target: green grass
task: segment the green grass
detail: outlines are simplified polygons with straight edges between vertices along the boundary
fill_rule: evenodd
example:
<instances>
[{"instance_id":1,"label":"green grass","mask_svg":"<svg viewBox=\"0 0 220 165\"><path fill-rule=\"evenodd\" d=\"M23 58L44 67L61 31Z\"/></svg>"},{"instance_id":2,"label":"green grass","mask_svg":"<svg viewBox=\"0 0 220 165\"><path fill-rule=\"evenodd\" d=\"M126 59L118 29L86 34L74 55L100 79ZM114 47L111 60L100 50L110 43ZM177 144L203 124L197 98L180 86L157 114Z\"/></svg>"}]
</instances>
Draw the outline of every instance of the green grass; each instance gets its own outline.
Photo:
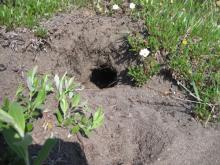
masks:
<instances>
[{"instance_id":1,"label":"green grass","mask_svg":"<svg viewBox=\"0 0 220 165\"><path fill-rule=\"evenodd\" d=\"M34 29L34 34L36 37L43 38L47 38L48 36L48 30L42 27L36 27L38 28Z\"/></svg>"},{"instance_id":2,"label":"green grass","mask_svg":"<svg viewBox=\"0 0 220 165\"><path fill-rule=\"evenodd\" d=\"M87 4L88 2L85 0L16 0L15 6L13 5L12 0L8 0L4 2L6 3L0 3L0 25L4 25L9 29L20 26L23 26L31 28L37 25L38 25L39 20L43 17L48 18L56 12L62 11L62 10L66 9L73 4L78 6L82 6Z\"/></svg>"},{"instance_id":3,"label":"green grass","mask_svg":"<svg viewBox=\"0 0 220 165\"><path fill-rule=\"evenodd\" d=\"M38 24L39 18L43 17L47 17L51 16L54 12L63 10L68 4L68 0L37 0L39 1L33 0L16 0L16 2L15 6L9 3L0 5L0 24L2 25L6 25L8 28L12 28L17 26L21 26L32 27Z\"/></svg>"},{"instance_id":4,"label":"green grass","mask_svg":"<svg viewBox=\"0 0 220 165\"><path fill-rule=\"evenodd\" d=\"M146 47L152 50L151 56L153 55L159 50L168 53L163 53L165 62L163 63L172 73L177 81L182 81L184 85L190 92L198 102L196 109L196 114L203 119L209 120L213 114L219 115L220 110L219 106L220 102L220 16L219 7L216 6L215 1L207 0L202 1L188 0L174 0L172 4L170 0L136 0L135 3L140 5L141 9L137 10L133 14L134 18L143 19L145 20L145 24L149 34L149 36L145 38L139 38L137 42L142 44L144 40L147 40L147 45L130 43L136 48L137 52L142 48ZM137 41L137 36L132 36L136 39Z\"/></svg>"}]
</instances>

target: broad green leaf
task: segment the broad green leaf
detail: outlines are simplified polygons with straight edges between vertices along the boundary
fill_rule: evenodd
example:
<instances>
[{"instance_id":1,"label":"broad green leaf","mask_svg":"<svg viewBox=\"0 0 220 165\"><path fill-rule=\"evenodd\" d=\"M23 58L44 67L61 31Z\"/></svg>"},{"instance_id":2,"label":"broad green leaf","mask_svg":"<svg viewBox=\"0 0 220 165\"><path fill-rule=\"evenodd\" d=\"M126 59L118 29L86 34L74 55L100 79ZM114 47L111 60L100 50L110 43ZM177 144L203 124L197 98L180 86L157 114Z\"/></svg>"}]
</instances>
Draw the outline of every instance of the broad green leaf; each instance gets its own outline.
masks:
<instances>
[{"instance_id":1,"label":"broad green leaf","mask_svg":"<svg viewBox=\"0 0 220 165\"><path fill-rule=\"evenodd\" d=\"M80 129L79 125L74 126L71 130L72 135L73 134L77 134L80 130Z\"/></svg>"},{"instance_id":2,"label":"broad green leaf","mask_svg":"<svg viewBox=\"0 0 220 165\"><path fill-rule=\"evenodd\" d=\"M15 144L15 143L23 141L22 140L22 139L14 130L9 128L10 129L4 129L3 131L3 135L5 140L9 146L20 158L25 159L26 155L26 152L23 147L21 147Z\"/></svg>"},{"instance_id":3,"label":"broad green leaf","mask_svg":"<svg viewBox=\"0 0 220 165\"><path fill-rule=\"evenodd\" d=\"M18 85L20 86L18 87L16 93L16 97L20 97L21 96L24 89L22 85Z\"/></svg>"},{"instance_id":4,"label":"broad green leaf","mask_svg":"<svg viewBox=\"0 0 220 165\"><path fill-rule=\"evenodd\" d=\"M65 72L60 81L62 82L63 85L64 83L64 81L66 77L67 73L68 72Z\"/></svg>"},{"instance_id":5,"label":"broad green leaf","mask_svg":"<svg viewBox=\"0 0 220 165\"><path fill-rule=\"evenodd\" d=\"M33 83L31 77L27 77L27 85L29 90L31 91L35 90L33 88Z\"/></svg>"},{"instance_id":6,"label":"broad green leaf","mask_svg":"<svg viewBox=\"0 0 220 165\"><path fill-rule=\"evenodd\" d=\"M33 70L29 71L27 75L27 85L30 91L33 92L34 91L37 84L37 80L35 80L35 76L37 71L37 66L35 66Z\"/></svg>"},{"instance_id":7,"label":"broad green leaf","mask_svg":"<svg viewBox=\"0 0 220 165\"><path fill-rule=\"evenodd\" d=\"M60 104L60 106L63 113L64 115L64 119L66 117L66 113L69 107L66 97L65 96L61 99Z\"/></svg>"},{"instance_id":8,"label":"broad green leaf","mask_svg":"<svg viewBox=\"0 0 220 165\"><path fill-rule=\"evenodd\" d=\"M102 108L98 108L93 117L93 124L92 128L94 129L97 128L103 124L104 120L104 114Z\"/></svg>"},{"instance_id":9,"label":"broad green leaf","mask_svg":"<svg viewBox=\"0 0 220 165\"><path fill-rule=\"evenodd\" d=\"M89 130L88 127L80 126L81 130L82 129L85 136L85 137L89 137L89 135L91 132L90 128Z\"/></svg>"},{"instance_id":10,"label":"broad green leaf","mask_svg":"<svg viewBox=\"0 0 220 165\"><path fill-rule=\"evenodd\" d=\"M4 98L3 100L2 109L6 112L10 111L9 110L9 108L10 102L8 98Z\"/></svg>"},{"instance_id":11,"label":"broad green leaf","mask_svg":"<svg viewBox=\"0 0 220 165\"><path fill-rule=\"evenodd\" d=\"M73 77L69 79L67 88L71 87L72 84L74 80L74 77Z\"/></svg>"},{"instance_id":12,"label":"broad green leaf","mask_svg":"<svg viewBox=\"0 0 220 165\"><path fill-rule=\"evenodd\" d=\"M89 125L89 117L88 119L85 115L81 115L82 117L81 118L81 122L79 122L83 125Z\"/></svg>"},{"instance_id":13,"label":"broad green leaf","mask_svg":"<svg viewBox=\"0 0 220 165\"><path fill-rule=\"evenodd\" d=\"M63 126L67 127L73 124L73 122L72 118L66 118L63 122Z\"/></svg>"},{"instance_id":14,"label":"broad green leaf","mask_svg":"<svg viewBox=\"0 0 220 165\"><path fill-rule=\"evenodd\" d=\"M46 83L45 86L46 84L45 88L46 92L53 92L53 90L54 90L50 81L48 82L49 81L44 82Z\"/></svg>"},{"instance_id":15,"label":"broad green leaf","mask_svg":"<svg viewBox=\"0 0 220 165\"><path fill-rule=\"evenodd\" d=\"M41 82L41 86L42 88L46 88L46 86L48 79L48 75L46 75L42 78Z\"/></svg>"},{"instance_id":16,"label":"broad green leaf","mask_svg":"<svg viewBox=\"0 0 220 165\"><path fill-rule=\"evenodd\" d=\"M62 125L63 119L63 117L60 111L58 110L56 114L56 117L60 125L61 123Z\"/></svg>"},{"instance_id":17,"label":"broad green leaf","mask_svg":"<svg viewBox=\"0 0 220 165\"><path fill-rule=\"evenodd\" d=\"M61 96L63 93L63 88L64 82L67 72L65 72L60 81L59 86L59 92Z\"/></svg>"},{"instance_id":18,"label":"broad green leaf","mask_svg":"<svg viewBox=\"0 0 220 165\"><path fill-rule=\"evenodd\" d=\"M65 89L68 89L68 80L67 76L64 80L64 85Z\"/></svg>"},{"instance_id":19,"label":"broad green leaf","mask_svg":"<svg viewBox=\"0 0 220 165\"><path fill-rule=\"evenodd\" d=\"M24 135L24 130L21 130L23 129L19 126L18 122L17 124L16 122L12 116L4 111L0 109L0 119L1 121L6 123L13 127L19 134L22 138Z\"/></svg>"},{"instance_id":20,"label":"broad green leaf","mask_svg":"<svg viewBox=\"0 0 220 165\"><path fill-rule=\"evenodd\" d=\"M56 74L54 78L56 88L59 89L60 79L59 81L59 76Z\"/></svg>"},{"instance_id":21,"label":"broad green leaf","mask_svg":"<svg viewBox=\"0 0 220 165\"><path fill-rule=\"evenodd\" d=\"M13 117L6 112L1 109L0 110L0 120L3 122L10 124L11 126L16 125L16 123Z\"/></svg>"},{"instance_id":22,"label":"broad green leaf","mask_svg":"<svg viewBox=\"0 0 220 165\"><path fill-rule=\"evenodd\" d=\"M47 140L40 151L39 152L37 157L34 161L34 165L42 165L44 160L48 157L50 152L55 145L56 144L56 140L54 139L47 139Z\"/></svg>"},{"instance_id":23,"label":"broad green leaf","mask_svg":"<svg viewBox=\"0 0 220 165\"><path fill-rule=\"evenodd\" d=\"M75 108L79 106L80 100L81 99L80 94L77 94L75 95L74 96L72 99L72 103L71 101L72 108Z\"/></svg>"},{"instance_id":24,"label":"broad green leaf","mask_svg":"<svg viewBox=\"0 0 220 165\"><path fill-rule=\"evenodd\" d=\"M65 81L65 85L66 91L71 92L69 91L74 90L72 88L75 86L73 85L74 77L70 78L66 78Z\"/></svg>"},{"instance_id":25,"label":"broad green leaf","mask_svg":"<svg viewBox=\"0 0 220 165\"><path fill-rule=\"evenodd\" d=\"M24 136L25 126L25 118L23 112L24 114L24 110L18 103L14 102L12 103L10 103L9 108L9 113L14 120L16 124L13 126L19 133L22 137Z\"/></svg>"},{"instance_id":26,"label":"broad green leaf","mask_svg":"<svg viewBox=\"0 0 220 165\"><path fill-rule=\"evenodd\" d=\"M31 132L33 129L33 124L31 123L27 123L26 126L26 132Z\"/></svg>"},{"instance_id":27,"label":"broad green leaf","mask_svg":"<svg viewBox=\"0 0 220 165\"><path fill-rule=\"evenodd\" d=\"M42 105L44 102L46 98L46 92L45 88L42 88L38 93L36 99L34 101L33 105L33 109L35 109Z\"/></svg>"},{"instance_id":28,"label":"broad green leaf","mask_svg":"<svg viewBox=\"0 0 220 165\"><path fill-rule=\"evenodd\" d=\"M33 88L34 90L32 91L37 92L40 81L40 79L39 79L36 77L35 76L33 83Z\"/></svg>"}]
</instances>

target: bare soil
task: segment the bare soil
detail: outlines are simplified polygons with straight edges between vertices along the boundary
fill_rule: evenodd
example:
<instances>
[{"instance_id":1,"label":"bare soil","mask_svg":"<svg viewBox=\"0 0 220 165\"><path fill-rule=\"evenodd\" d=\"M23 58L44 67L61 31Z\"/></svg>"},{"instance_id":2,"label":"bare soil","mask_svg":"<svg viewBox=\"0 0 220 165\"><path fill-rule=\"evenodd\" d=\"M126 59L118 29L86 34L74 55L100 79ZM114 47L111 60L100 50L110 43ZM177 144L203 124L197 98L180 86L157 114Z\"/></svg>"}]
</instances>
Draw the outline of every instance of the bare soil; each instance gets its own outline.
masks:
<instances>
[{"instance_id":1,"label":"bare soil","mask_svg":"<svg viewBox=\"0 0 220 165\"><path fill-rule=\"evenodd\" d=\"M118 15L114 17L100 16L88 10L79 10L63 14L59 14L50 20L42 22L42 25L48 29L50 33L49 38L45 40L37 39L31 31L23 28L17 29L12 32L6 32L4 28L0 28L0 103L5 95L13 99L18 83L24 83L26 71L38 65L40 74L48 73L53 75L56 73L62 74L66 71L73 76L85 86L85 90L81 93L84 98L94 108L102 105L105 111L105 122L103 126L96 131L87 139L80 135L69 137L67 130L57 127L56 120L53 114L56 109L56 103L53 95L50 95L45 107L46 111L42 118L36 121L34 129L32 133L34 141L34 145L29 148L33 158L46 138L53 136L59 139L58 143L45 164L86 165L144 165L148 164L159 165L195 165L199 164L206 165L216 165L220 164L220 133L218 124L204 128L201 123L195 120L192 115L193 104L184 101L187 96L171 81L162 75L155 76L143 88L138 88L132 87L128 77L126 75L126 70L129 65L135 62L135 56L129 52L129 46L126 40L128 34L143 31L143 23L134 21L123 15ZM96 85L90 81L92 73L97 68L105 71L95 81ZM116 78L113 74L113 81L109 83L101 78L110 72L108 70L116 72ZM45 123L50 123L53 127L46 129L44 128ZM96 86L103 83L108 84L99 88Z\"/></svg>"}]
</instances>

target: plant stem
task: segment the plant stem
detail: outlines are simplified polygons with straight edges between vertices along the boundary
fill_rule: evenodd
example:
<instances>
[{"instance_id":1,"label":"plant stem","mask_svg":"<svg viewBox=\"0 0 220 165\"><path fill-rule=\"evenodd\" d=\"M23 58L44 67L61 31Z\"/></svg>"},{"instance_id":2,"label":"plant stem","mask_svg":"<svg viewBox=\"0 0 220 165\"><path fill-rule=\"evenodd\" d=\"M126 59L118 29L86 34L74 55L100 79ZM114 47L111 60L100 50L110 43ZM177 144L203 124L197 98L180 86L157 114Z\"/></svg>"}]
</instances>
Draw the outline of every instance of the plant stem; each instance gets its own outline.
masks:
<instances>
[{"instance_id":1,"label":"plant stem","mask_svg":"<svg viewBox=\"0 0 220 165\"><path fill-rule=\"evenodd\" d=\"M30 165L30 161L29 161L29 154L27 150L26 153L25 153L26 157L25 157L25 163L26 163L26 165ZM28 150L28 149L27 149Z\"/></svg>"}]
</instances>

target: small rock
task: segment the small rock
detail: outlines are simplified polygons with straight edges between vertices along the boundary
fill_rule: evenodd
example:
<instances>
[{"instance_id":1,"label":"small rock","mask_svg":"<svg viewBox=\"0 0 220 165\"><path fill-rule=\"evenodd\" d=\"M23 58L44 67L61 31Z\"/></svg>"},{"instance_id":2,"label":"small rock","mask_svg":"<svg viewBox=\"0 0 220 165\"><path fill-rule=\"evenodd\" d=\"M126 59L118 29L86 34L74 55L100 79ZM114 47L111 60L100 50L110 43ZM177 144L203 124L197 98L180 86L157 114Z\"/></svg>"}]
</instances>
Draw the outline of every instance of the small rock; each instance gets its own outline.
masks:
<instances>
[{"instance_id":1,"label":"small rock","mask_svg":"<svg viewBox=\"0 0 220 165\"><path fill-rule=\"evenodd\" d=\"M5 71L7 68L4 64L0 64L0 72Z\"/></svg>"}]
</instances>

